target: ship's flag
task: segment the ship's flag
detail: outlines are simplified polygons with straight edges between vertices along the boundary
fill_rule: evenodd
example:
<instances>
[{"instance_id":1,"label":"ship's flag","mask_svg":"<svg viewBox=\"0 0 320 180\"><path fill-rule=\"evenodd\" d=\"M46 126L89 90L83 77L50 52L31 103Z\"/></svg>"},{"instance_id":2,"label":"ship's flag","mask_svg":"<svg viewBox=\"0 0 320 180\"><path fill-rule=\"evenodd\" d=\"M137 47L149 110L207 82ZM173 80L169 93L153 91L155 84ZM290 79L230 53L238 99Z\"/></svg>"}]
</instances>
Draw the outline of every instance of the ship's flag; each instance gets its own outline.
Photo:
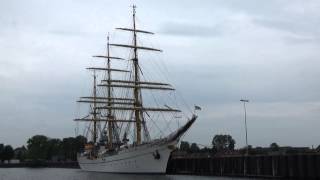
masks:
<instances>
[{"instance_id":1,"label":"ship's flag","mask_svg":"<svg viewBox=\"0 0 320 180\"><path fill-rule=\"evenodd\" d=\"M195 110L201 110L201 107L196 105L194 106Z\"/></svg>"}]
</instances>

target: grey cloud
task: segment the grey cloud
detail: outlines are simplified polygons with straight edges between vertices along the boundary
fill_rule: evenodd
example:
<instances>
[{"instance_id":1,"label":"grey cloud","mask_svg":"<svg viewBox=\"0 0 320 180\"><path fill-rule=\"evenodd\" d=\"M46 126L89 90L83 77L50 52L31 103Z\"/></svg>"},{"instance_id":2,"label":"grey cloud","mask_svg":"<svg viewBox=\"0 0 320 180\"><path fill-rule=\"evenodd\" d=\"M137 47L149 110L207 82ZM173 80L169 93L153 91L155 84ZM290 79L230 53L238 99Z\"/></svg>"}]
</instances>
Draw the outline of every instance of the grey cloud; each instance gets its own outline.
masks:
<instances>
[{"instance_id":1,"label":"grey cloud","mask_svg":"<svg viewBox=\"0 0 320 180\"><path fill-rule=\"evenodd\" d=\"M265 1L248 0L244 1L233 0L227 1L220 0L212 1L212 4L217 4L239 13L245 13L250 16L255 24L268 28L282 31L295 34L302 37L298 38L293 37L292 41L296 43L316 42L320 34L320 14L317 13L320 5L318 1L310 0L311 1L288 0L279 1L275 0ZM315 40L310 40L313 38Z\"/></svg>"},{"instance_id":2,"label":"grey cloud","mask_svg":"<svg viewBox=\"0 0 320 180\"><path fill-rule=\"evenodd\" d=\"M254 23L261 25L268 28L276 29L293 33L298 35L305 36L314 36L315 40L320 34L320 28L319 21L320 23L320 19L319 17L318 22L314 21L300 21L299 19L283 20L274 19L260 18L254 18ZM306 40L309 38L303 38Z\"/></svg>"},{"instance_id":3,"label":"grey cloud","mask_svg":"<svg viewBox=\"0 0 320 180\"><path fill-rule=\"evenodd\" d=\"M168 22L168 23L163 24L161 29L159 31L164 34L176 36L189 36L204 37L219 36L222 34L222 30L217 26L208 26L192 24L185 23L181 23L177 22L177 23L172 22Z\"/></svg>"},{"instance_id":4,"label":"grey cloud","mask_svg":"<svg viewBox=\"0 0 320 180\"><path fill-rule=\"evenodd\" d=\"M208 134L229 133L236 138L238 147L243 146L242 115L242 107L239 103L239 98L246 97L251 100L249 107L250 142L254 145L269 145L270 140L289 145L310 145L313 139L320 139L315 132L310 139L308 131L317 132L317 126L311 126L318 119L320 86L318 82L320 64L318 60L319 52L319 41L318 14L297 14L283 10L294 1L217 0L215 1L202 1L194 4L194 1L185 1L183 7L179 1L172 2L140 1L138 12L139 19L151 22L153 26L159 27L164 40L160 39L168 69L173 72L173 83L189 104L196 104L202 106L203 111L199 112L199 119L185 140L194 141L205 144L211 140ZM82 69L89 64L96 64L90 58L92 54L104 51L104 31L130 22L128 8L131 2L127 1L120 5L115 3L97 1L86 4L69 1L34 1L23 4L19 1L1 1L0 22L0 51L2 56L0 61L1 97L0 107L1 111L0 142L22 145L28 137L38 133L46 134L52 137L60 137L73 135L74 125L72 121L75 113L77 97L89 93L90 81ZM4 2L10 3L11 9L5 8ZM228 28L237 23L231 34ZM295 135L294 131L298 131L306 136ZM172 3L169 11L165 11L169 3ZM148 17L149 13L162 14ZM292 133L288 138L283 131ZM16 124L27 124L23 128ZM112 3L112 9L105 5ZM307 111L297 111L304 107ZM158 60L152 57L149 62ZM245 23L241 22L243 13ZM19 135L11 133L19 131ZM288 43L283 43L283 38ZM219 14L213 14L219 10ZM277 131L274 135L271 131Z\"/></svg>"},{"instance_id":5,"label":"grey cloud","mask_svg":"<svg viewBox=\"0 0 320 180\"><path fill-rule=\"evenodd\" d=\"M71 31L65 30L59 29L61 30L50 30L49 33L57 35L66 36L85 36L89 35L89 33L81 31Z\"/></svg>"},{"instance_id":6,"label":"grey cloud","mask_svg":"<svg viewBox=\"0 0 320 180\"><path fill-rule=\"evenodd\" d=\"M290 36L286 36L288 37L284 37L284 39L287 43L291 44L290 43L294 44L309 43L320 43L320 37L302 37Z\"/></svg>"}]
</instances>

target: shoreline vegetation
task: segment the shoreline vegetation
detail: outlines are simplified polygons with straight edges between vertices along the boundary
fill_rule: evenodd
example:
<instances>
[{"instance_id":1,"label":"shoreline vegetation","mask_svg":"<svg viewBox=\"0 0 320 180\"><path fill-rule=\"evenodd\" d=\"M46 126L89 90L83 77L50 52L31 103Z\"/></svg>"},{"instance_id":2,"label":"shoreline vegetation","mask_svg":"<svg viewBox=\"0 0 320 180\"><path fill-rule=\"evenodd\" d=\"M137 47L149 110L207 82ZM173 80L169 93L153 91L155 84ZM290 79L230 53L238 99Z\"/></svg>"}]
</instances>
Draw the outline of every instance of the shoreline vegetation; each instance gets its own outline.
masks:
<instances>
[{"instance_id":1,"label":"shoreline vegetation","mask_svg":"<svg viewBox=\"0 0 320 180\"><path fill-rule=\"evenodd\" d=\"M258 177L261 178L320 178L318 171L320 167L320 145L316 148L302 147L286 147L280 146L276 143L272 143L269 147L253 147L251 146L235 149L235 140L229 135L220 135L213 136L211 147L206 147L200 148L198 144L181 141L179 148L173 151L168 162L167 169L167 174L201 175L210 176ZM49 138L42 135L36 135L27 140L27 145L13 149L10 145L6 145L0 144L0 168L79 168L78 162L76 161L77 153L81 151L86 143L89 143L86 138L82 136L63 138L62 140Z\"/></svg>"},{"instance_id":2,"label":"shoreline vegetation","mask_svg":"<svg viewBox=\"0 0 320 180\"><path fill-rule=\"evenodd\" d=\"M73 167L71 168L78 167L77 162L77 154L83 150L85 144L90 143L84 136L70 137L60 139L56 138L50 138L44 135L36 135L30 138L29 138L25 146L18 147L14 149L9 145L0 144L0 167ZM214 136L210 147L203 146L201 149L199 144L181 141L180 145L171 155L171 159L180 158L193 158L216 157L249 155L253 156L260 155L280 155L301 154L320 153L320 145L315 149L307 147L280 147L277 143L273 143L268 147L252 147L251 145L239 149L235 149L235 141L230 134L228 135L219 134Z\"/></svg>"},{"instance_id":3,"label":"shoreline vegetation","mask_svg":"<svg viewBox=\"0 0 320 180\"><path fill-rule=\"evenodd\" d=\"M70 137L65 138L61 139L55 138L50 138L46 136L42 135L36 135L28 139L26 146L18 147L14 149L9 145L5 145L0 143L0 167L6 166L2 164L17 164L19 163L29 165L31 166L39 164L50 163L54 164L60 162L66 163L71 162L77 162L77 153L84 149L84 144L89 143L84 136Z\"/></svg>"},{"instance_id":4,"label":"shoreline vegetation","mask_svg":"<svg viewBox=\"0 0 320 180\"><path fill-rule=\"evenodd\" d=\"M7 163L0 163L0 168L67 168L78 169L80 168L77 161L68 161L70 162L62 161L58 162L46 161L27 161L25 162Z\"/></svg>"}]
</instances>

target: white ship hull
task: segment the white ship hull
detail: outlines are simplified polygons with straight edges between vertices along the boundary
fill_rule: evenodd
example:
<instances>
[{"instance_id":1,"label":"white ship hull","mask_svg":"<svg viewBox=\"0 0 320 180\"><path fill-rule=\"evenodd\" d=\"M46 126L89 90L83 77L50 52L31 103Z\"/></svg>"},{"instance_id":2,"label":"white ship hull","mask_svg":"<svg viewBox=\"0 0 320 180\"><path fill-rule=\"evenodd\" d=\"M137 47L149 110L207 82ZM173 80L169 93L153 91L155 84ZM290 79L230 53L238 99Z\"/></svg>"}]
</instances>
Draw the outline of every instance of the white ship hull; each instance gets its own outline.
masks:
<instances>
[{"instance_id":1,"label":"white ship hull","mask_svg":"<svg viewBox=\"0 0 320 180\"><path fill-rule=\"evenodd\" d=\"M147 144L129 148L121 151L114 155L107 155L99 157L95 159L89 159L84 156L79 156L78 161L81 169L88 171L118 173L165 173L166 171L167 164L170 154L177 142L175 141L170 143L154 144ZM156 156L157 154L161 155L157 158Z\"/></svg>"},{"instance_id":2,"label":"white ship hull","mask_svg":"<svg viewBox=\"0 0 320 180\"><path fill-rule=\"evenodd\" d=\"M107 153L103 155L103 153L96 158L89 158L83 155L78 156L78 161L81 169L88 171L102 172L117 173L159 173L161 174L166 173L167 162L168 162L171 152L175 149L175 145L179 142L180 137L189 129L196 119L197 117L194 115L186 124L178 129L174 132L169 135L165 138L156 140L145 144L141 144L137 146L132 146L127 148L123 148L111 155Z\"/></svg>"}]
</instances>

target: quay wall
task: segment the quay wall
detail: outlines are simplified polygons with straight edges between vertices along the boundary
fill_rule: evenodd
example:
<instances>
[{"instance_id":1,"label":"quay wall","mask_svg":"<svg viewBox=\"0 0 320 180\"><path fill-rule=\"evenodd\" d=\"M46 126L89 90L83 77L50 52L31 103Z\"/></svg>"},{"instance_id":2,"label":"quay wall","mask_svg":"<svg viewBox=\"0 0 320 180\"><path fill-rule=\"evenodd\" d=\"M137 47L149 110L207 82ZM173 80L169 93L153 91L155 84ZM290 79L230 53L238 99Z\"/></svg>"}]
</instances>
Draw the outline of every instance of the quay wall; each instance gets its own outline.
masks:
<instances>
[{"instance_id":1,"label":"quay wall","mask_svg":"<svg viewBox=\"0 0 320 180\"><path fill-rule=\"evenodd\" d=\"M304 154L276 155L226 155L212 156L208 155L204 156L203 155L199 156L188 155L184 156L171 156L167 166L167 174L183 174L194 175L217 176L249 177L271 178L282 179L280 178L289 179L320 179L320 153L306 153ZM11 164L0 164L0 168L25 167L45 167L68 168L79 168L78 163L76 162L43 162L40 161L36 162L26 162Z\"/></svg>"},{"instance_id":2,"label":"quay wall","mask_svg":"<svg viewBox=\"0 0 320 180\"><path fill-rule=\"evenodd\" d=\"M295 154L293 155L239 155L204 157L171 157L168 163L167 170L167 174L181 174L204 175L225 176L248 177L278 178L284 178L291 179L295 178L300 179L320 179L320 154Z\"/></svg>"}]
</instances>

